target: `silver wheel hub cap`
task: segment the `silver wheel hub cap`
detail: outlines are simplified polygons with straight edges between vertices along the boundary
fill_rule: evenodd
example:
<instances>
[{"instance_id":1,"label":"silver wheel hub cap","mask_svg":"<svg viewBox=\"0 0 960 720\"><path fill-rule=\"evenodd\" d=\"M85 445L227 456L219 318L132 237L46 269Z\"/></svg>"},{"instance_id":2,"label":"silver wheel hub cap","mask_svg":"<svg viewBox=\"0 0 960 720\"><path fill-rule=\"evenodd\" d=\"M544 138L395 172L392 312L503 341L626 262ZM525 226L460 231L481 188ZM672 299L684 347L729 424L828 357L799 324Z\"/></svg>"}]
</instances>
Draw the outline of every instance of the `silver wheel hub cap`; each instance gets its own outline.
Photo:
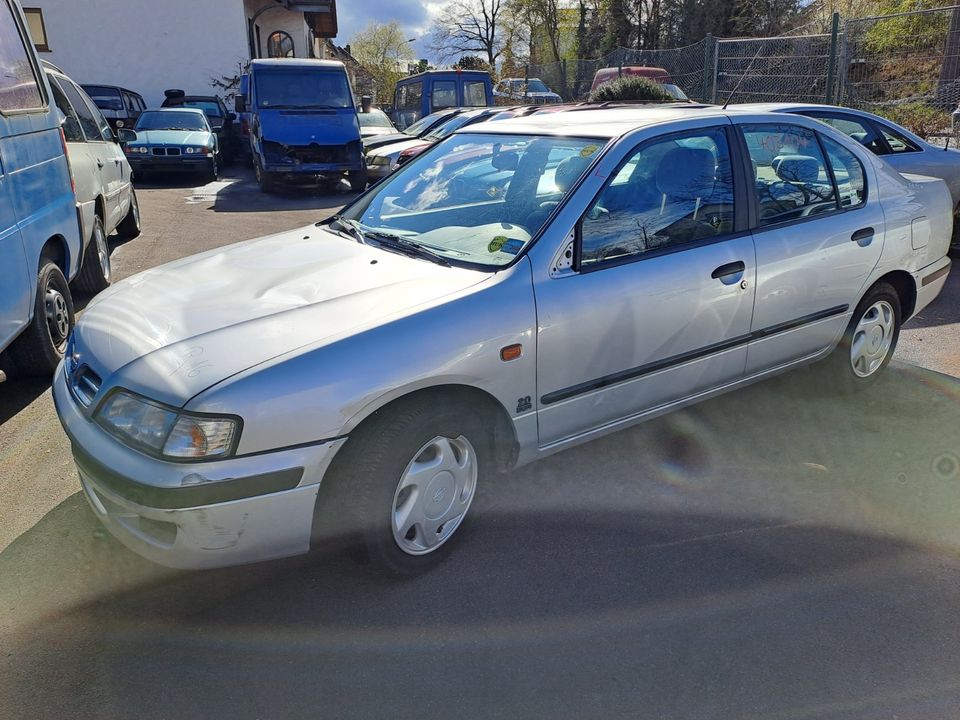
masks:
<instances>
[{"instance_id":1,"label":"silver wheel hub cap","mask_svg":"<svg viewBox=\"0 0 960 720\"><path fill-rule=\"evenodd\" d=\"M869 307L863 314L854 331L850 351L850 360L853 371L859 377L869 377L880 368L890 351L895 329L895 317L892 305L881 299Z\"/></svg>"},{"instance_id":2,"label":"silver wheel hub cap","mask_svg":"<svg viewBox=\"0 0 960 720\"><path fill-rule=\"evenodd\" d=\"M452 536L464 518L476 492L478 469L475 449L466 437L450 438L438 436L423 445L404 469L396 490L391 514L393 537L399 548L410 555L425 555L437 549Z\"/></svg>"},{"instance_id":3,"label":"silver wheel hub cap","mask_svg":"<svg viewBox=\"0 0 960 720\"><path fill-rule=\"evenodd\" d=\"M101 228L97 227L95 231L95 236L96 248L103 278L109 280L111 272L111 268L109 250L105 234Z\"/></svg>"},{"instance_id":4,"label":"silver wheel hub cap","mask_svg":"<svg viewBox=\"0 0 960 720\"><path fill-rule=\"evenodd\" d=\"M69 332L69 315L65 298L59 291L49 286L45 293L45 308L48 326L54 344L58 345L65 340Z\"/></svg>"}]
</instances>

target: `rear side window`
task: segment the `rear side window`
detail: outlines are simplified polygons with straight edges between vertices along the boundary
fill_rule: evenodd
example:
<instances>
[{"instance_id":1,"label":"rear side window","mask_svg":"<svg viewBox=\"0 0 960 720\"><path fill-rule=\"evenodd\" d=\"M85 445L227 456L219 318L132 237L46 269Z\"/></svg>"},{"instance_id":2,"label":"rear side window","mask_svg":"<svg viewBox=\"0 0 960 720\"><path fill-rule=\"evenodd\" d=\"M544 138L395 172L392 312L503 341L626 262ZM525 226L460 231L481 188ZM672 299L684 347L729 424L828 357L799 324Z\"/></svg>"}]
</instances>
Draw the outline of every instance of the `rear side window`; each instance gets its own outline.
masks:
<instances>
[{"instance_id":1,"label":"rear side window","mask_svg":"<svg viewBox=\"0 0 960 720\"><path fill-rule=\"evenodd\" d=\"M466 81L463 85L464 100L463 102L464 106L473 107L483 107L487 105L486 96L485 83L478 81Z\"/></svg>"},{"instance_id":2,"label":"rear side window","mask_svg":"<svg viewBox=\"0 0 960 720\"><path fill-rule=\"evenodd\" d=\"M807 128L786 124L744 125L743 130L753 168L755 193L757 198L761 227L837 211L837 203L832 180L815 133Z\"/></svg>"},{"instance_id":3,"label":"rear side window","mask_svg":"<svg viewBox=\"0 0 960 720\"><path fill-rule=\"evenodd\" d=\"M78 90L69 80L57 79L59 84L77 115L84 134L88 140L99 140L103 139L98 121Z\"/></svg>"},{"instance_id":4,"label":"rear side window","mask_svg":"<svg viewBox=\"0 0 960 720\"><path fill-rule=\"evenodd\" d=\"M893 129L878 123L880 130L888 144L892 153L897 154L911 152L917 152L921 149L907 138Z\"/></svg>"},{"instance_id":5,"label":"rear side window","mask_svg":"<svg viewBox=\"0 0 960 720\"><path fill-rule=\"evenodd\" d=\"M12 111L41 108L44 104L37 79L23 38L11 6L8 0L0 0L0 70L0 111Z\"/></svg>"},{"instance_id":6,"label":"rear side window","mask_svg":"<svg viewBox=\"0 0 960 720\"><path fill-rule=\"evenodd\" d=\"M51 89L55 103L60 111L66 117L62 127L67 142L84 142L85 140L78 117L60 86L53 77L49 76Z\"/></svg>"},{"instance_id":7,"label":"rear side window","mask_svg":"<svg viewBox=\"0 0 960 720\"><path fill-rule=\"evenodd\" d=\"M432 109L435 110L457 106L456 89L456 81L435 81L433 85L432 96Z\"/></svg>"},{"instance_id":8,"label":"rear side window","mask_svg":"<svg viewBox=\"0 0 960 720\"><path fill-rule=\"evenodd\" d=\"M886 147L877 132L869 123L863 122L854 117L846 116L825 115L813 113L807 114L825 123L855 140L875 154L882 155L887 153Z\"/></svg>"},{"instance_id":9,"label":"rear side window","mask_svg":"<svg viewBox=\"0 0 960 720\"><path fill-rule=\"evenodd\" d=\"M862 205L866 199L865 175L863 166L853 153L829 138L821 135L821 139L827 154L834 176L839 196L841 208L850 208Z\"/></svg>"}]
</instances>

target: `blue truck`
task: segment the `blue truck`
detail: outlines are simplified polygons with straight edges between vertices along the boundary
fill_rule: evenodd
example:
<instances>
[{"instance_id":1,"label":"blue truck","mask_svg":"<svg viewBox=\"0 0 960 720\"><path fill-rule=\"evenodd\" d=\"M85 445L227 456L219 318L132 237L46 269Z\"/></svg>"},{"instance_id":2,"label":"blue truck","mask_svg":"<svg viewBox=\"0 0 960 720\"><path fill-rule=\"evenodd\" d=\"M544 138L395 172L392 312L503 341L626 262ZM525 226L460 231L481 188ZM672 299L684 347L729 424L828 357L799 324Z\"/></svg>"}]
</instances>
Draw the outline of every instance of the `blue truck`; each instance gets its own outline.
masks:
<instances>
[{"instance_id":1,"label":"blue truck","mask_svg":"<svg viewBox=\"0 0 960 720\"><path fill-rule=\"evenodd\" d=\"M487 71L456 70L428 71L403 78L397 83L394 96L394 104L389 113L397 128L402 130L424 117L440 110L457 107L466 108L493 106L493 91L491 77Z\"/></svg>"},{"instance_id":2,"label":"blue truck","mask_svg":"<svg viewBox=\"0 0 960 720\"><path fill-rule=\"evenodd\" d=\"M253 60L241 81L241 93L236 100L236 110L248 118L250 153L260 190L272 193L282 181L313 181L319 177L332 187L346 177L355 192L364 189L367 182L356 104L343 62L286 58Z\"/></svg>"}]
</instances>

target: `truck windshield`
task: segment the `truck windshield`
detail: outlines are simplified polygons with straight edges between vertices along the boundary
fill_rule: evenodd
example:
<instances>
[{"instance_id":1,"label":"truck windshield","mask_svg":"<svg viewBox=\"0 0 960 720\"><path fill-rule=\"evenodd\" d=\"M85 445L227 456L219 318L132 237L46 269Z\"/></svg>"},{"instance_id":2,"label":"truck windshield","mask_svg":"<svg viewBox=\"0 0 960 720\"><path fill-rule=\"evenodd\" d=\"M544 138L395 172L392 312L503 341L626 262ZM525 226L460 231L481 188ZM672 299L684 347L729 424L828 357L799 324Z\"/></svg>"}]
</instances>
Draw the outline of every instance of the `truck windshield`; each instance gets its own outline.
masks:
<instances>
[{"instance_id":1,"label":"truck windshield","mask_svg":"<svg viewBox=\"0 0 960 720\"><path fill-rule=\"evenodd\" d=\"M343 71L300 68L298 69L278 69L262 70L255 73L257 104L262 108L296 109L348 108L354 105L346 77Z\"/></svg>"}]
</instances>

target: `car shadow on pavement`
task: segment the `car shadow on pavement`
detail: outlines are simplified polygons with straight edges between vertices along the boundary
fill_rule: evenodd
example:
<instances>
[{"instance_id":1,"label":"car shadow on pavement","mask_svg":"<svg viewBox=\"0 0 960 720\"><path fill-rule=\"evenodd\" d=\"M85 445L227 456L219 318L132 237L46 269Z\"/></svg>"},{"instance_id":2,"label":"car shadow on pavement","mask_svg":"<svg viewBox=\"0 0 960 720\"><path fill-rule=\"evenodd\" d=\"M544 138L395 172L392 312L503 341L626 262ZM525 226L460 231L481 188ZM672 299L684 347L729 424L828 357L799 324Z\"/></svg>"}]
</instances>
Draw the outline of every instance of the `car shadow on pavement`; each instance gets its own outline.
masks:
<instances>
[{"instance_id":1,"label":"car shadow on pavement","mask_svg":"<svg viewBox=\"0 0 960 720\"><path fill-rule=\"evenodd\" d=\"M935 327L960 323L960 270L956 269L948 276L946 284L940 294L933 302L905 324L905 328L912 329Z\"/></svg>"},{"instance_id":2,"label":"car shadow on pavement","mask_svg":"<svg viewBox=\"0 0 960 720\"><path fill-rule=\"evenodd\" d=\"M128 552L101 529L79 492L66 499L0 554L0 688L8 717L305 717L321 706L328 717L380 717L386 708L417 708L435 715L454 707L458 717L742 717L746 707L754 717L875 717L879 714L940 718L930 708L957 707L960 634L954 611L960 601L960 381L899 364L868 391L842 398L817 390L815 370L796 372L611 435L493 479L481 491L451 557L427 574L398 580L340 555L323 554L215 571L181 572L158 567Z\"/></svg>"},{"instance_id":3,"label":"car shadow on pavement","mask_svg":"<svg viewBox=\"0 0 960 720\"><path fill-rule=\"evenodd\" d=\"M0 425L6 422L31 404L51 387L51 380L47 378L39 378L20 374L7 358L0 358L0 370L4 371L7 377L6 381L0 384Z\"/></svg>"}]
</instances>

